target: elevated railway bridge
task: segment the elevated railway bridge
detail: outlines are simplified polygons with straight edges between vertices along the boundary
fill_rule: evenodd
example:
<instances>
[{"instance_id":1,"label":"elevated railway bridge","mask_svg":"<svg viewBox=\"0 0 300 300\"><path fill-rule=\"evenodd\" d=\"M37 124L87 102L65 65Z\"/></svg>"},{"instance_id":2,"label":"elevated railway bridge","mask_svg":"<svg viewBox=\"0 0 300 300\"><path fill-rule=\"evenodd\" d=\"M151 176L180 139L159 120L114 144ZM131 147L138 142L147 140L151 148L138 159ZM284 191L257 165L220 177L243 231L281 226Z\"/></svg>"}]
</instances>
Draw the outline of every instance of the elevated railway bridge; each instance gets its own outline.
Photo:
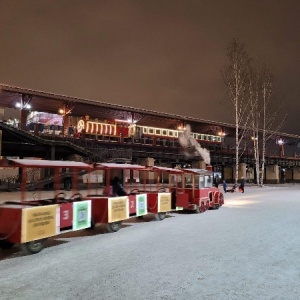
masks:
<instances>
[{"instance_id":1,"label":"elevated railway bridge","mask_svg":"<svg viewBox=\"0 0 300 300\"><path fill-rule=\"evenodd\" d=\"M7 118L4 112L0 128L2 132L1 149L1 155L11 157L36 157L45 159L78 160L93 162L129 162L145 164L155 164L164 166L187 165L195 167L201 167L205 165L201 156L187 151L179 142L179 134L188 123L191 127L192 136L204 148L209 149L212 168L229 182L233 181L235 164L235 150L234 143L235 127L229 124L158 112L83 99L58 95L3 85L0 85L0 106L4 110L9 109L15 112L15 118ZM268 143L266 162L266 181L271 183L288 182L300 182L300 136L283 133L278 133ZM254 157L251 145L250 137L240 160L240 174L245 176L249 181L255 181L254 162ZM279 137L285 144L277 144Z\"/></svg>"}]
</instances>

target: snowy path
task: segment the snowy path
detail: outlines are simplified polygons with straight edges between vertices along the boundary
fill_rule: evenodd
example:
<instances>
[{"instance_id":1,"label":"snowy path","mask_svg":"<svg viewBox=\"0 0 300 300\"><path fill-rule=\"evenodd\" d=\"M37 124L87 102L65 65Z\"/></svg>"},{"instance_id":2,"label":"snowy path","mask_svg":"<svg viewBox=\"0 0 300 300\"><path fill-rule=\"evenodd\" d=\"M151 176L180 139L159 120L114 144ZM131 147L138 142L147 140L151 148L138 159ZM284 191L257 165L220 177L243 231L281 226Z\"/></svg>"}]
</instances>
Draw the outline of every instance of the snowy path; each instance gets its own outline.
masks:
<instances>
[{"instance_id":1,"label":"snowy path","mask_svg":"<svg viewBox=\"0 0 300 300\"><path fill-rule=\"evenodd\" d=\"M104 228L100 225L93 231L82 231L63 236L50 242L48 247L36 255L23 256L16 247L8 252L0 250L0 299L95 299L138 300L149 299L214 299L254 299L300 299L300 186L288 186L259 188L247 186L244 194L236 193L225 195L225 205L218 210L206 212L202 214L171 214L163 221L153 221L150 216L141 221L133 219L129 220L119 232L111 234L104 233Z\"/></svg>"}]
</instances>

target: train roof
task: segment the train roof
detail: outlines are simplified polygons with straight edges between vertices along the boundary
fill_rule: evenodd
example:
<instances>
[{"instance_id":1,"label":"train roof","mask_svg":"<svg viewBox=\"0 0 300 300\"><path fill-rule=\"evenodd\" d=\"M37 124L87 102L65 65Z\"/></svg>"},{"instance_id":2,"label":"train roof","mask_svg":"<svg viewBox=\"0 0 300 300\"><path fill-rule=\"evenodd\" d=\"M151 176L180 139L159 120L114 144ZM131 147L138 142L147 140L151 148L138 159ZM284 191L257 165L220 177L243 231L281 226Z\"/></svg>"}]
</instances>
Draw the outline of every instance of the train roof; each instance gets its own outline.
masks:
<instances>
[{"instance_id":1,"label":"train roof","mask_svg":"<svg viewBox=\"0 0 300 300\"><path fill-rule=\"evenodd\" d=\"M7 167L22 167L43 168L53 168L57 167L62 168L70 168L87 169L91 169L91 165L81 162L53 160L49 160L29 159L4 159L0 161L0 166Z\"/></svg>"},{"instance_id":2,"label":"train roof","mask_svg":"<svg viewBox=\"0 0 300 300\"><path fill-rule=\"evenodd\" d=\"M185 172L183 173L190 173L196 175L212 175L213 173L212 171L204 169L181 169Z\"/></svg>"},{"instance_id":3,"label":"train roof","mask_svg":"<svg viewBox=\"0 0 300 300\"><path fill-rule=\"evenodd\" d=\"M155 166L151 166L153 167L149 167L148 170L152 171L156 172L154 171L161 172L166 172L176 174L182 174L183 172L181 169L177 169L165 167Z\"/></svg>"},{"instance_id":4,"label":"train roof","mask_svg":"<svg viewBox=\"0 0 300 300\"><path fill-rule=\"evenodd\" d=\"M133 164L127 164L109 163L97 163L94 165L94 169L99 169L97 170L106 169L122 169L139 170L143 170L147 168L144 166Z\"/></svg>"}]
</instances>

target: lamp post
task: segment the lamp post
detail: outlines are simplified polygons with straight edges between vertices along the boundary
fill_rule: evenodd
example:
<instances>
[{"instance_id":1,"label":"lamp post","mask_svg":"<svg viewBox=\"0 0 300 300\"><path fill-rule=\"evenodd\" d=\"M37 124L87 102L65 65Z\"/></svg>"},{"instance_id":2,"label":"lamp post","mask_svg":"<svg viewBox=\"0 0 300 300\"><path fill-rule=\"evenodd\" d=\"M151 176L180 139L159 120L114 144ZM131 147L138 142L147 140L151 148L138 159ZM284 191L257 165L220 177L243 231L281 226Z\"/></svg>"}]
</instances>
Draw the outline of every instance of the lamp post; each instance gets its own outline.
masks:
<instances>
[{"instance_id":1,"label":"lamp post","mask_svg":"<svg viewBox=\"0 0 300 300\"><path fill-rule=\"evenodd\" d=\"M26 95L22 95L20 99L20 101L15 104L15 107L20 110L20 120L18 126L20 129L24 130L26 129L27 117L29 112L31 108L30 101L31 103L31 97L30 97Z\"/></svg>"},{"instance_id":2,"label":"lamp post","mask_svg":"<svg viewBox=\"0 0 300 300\"><path fill-rule=\"evenodd\" d=\"M279 140L278 138L278 142L277 142L279 146L279 150L280 152L279 154L281 158L284 157L284 140L280 138Z\"/></svg>"}]
</instances>

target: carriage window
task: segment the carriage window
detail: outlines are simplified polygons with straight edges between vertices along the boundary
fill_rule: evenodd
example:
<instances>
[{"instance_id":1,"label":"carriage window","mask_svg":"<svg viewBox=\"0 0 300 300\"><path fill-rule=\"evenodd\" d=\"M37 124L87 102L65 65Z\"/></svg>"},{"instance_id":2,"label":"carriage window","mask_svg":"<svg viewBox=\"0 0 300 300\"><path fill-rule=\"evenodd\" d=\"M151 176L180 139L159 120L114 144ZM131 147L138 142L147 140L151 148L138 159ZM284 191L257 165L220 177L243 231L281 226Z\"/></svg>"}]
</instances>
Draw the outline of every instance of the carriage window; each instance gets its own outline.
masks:
<instances>
[{"instance_id":1,"label":"carriage window","mask_svg":"<svg viewBox=\"0 0 300 300\"><path fill-rule=\"evenodd\" d=\"M162 134L163 136L167 136L167 130L162 130Z\"/></svg>"},{"instance_id":2,"label":"carriage window","mask_svg":"<svg viewBox=\"0 0 300 300\"><path fill-rule=\"evenodd\" d=\"M204 181L205 187L212 187L212 176L210 175L206 175L204 176L205 182Z\"/></svg>"},{"instance_id":3,"label":"carriage window","mask_svg":"<svg viewBox=\"0 0 300 300\"><path fill-rule=\"evenodd\" d=\"M160 129L156 129L155 131L155 135L161 135L161 130Z\"/></svg>"},{"instance_id":4,"label":"carriage window","mask_svg":"<svg viewBox=\"0 0 300 300\"><path fill-rule=\"evenodd\" d=\"M143 127L143 133L146 134L147 134L147 127Z\"/></svg>"},{"instance_id":5,"label":"carriage window","mask_svg":"<svg viewBox=\"0 0 300 300\"><path fill-rule=\"evenodd\" d=\"M169 131L168 134L170 137L173 137L173 131Z\"/></svg>"},{"instance_id":6,"label":"carriage window","mask_svg":"<svg viewBox=\"0 0 300 300\"><path fill-rule=\"evenodd\" d=\"M212 136L208 135L208 141L211 141L212 140Z\"/></svg>"},{"instance_id":7,"label":"carriage window","mask_svg":"<svg viewBox=\"0 0 300 300\"><path fill-rule=\"evenodd\" d=\"M174 133L175 138L176 137L178 137L178 132L176 130Z\"/></svg>"},{"instance_id":8,"label":"carriage window","mask_svg":"<svg viewBox=\"0 0 300 300\"><path fill-rule=\"evenodd\" d=\"M189 174L185 176L185 188L192 188L192 176L193 175Z\"/></svg>"},{"instance_id":9,"label":"carriage window","mask_svg":"<svg viewBox=\"0 0 300 300\"><path fill-rule=\"evenodd\" d=\"M207 141L205 140L207 140L207 135L203 135L203 140Z\"/></svg>"},{"instance_id":10,"label":"carriage window","mask_svg":"<svg viewBox=\"0 0 300 300\"><path fill-rule=\"evenodd\" d=\"M149 128L148 131L149 134L154 134L154 129L153 128Z\"/></svg>"},{"instance_id":11,"label":"carriage window","mask_svg":"<svg viewBox=\"0 0 300 300\"><path fill-rule=\"evenodd\" d=\"M221 142L221 137L217 137L217 141L220 142Z\"/></svg>"},{"instance_id":12,"label":"carriage window","mask_svg":"<svg viewBox=\"0 0 300 300\"><path fill-rule=\"evenodd\" d=\"M195 133L193 133L193 138L196 139L197 139L197 134Z\"/></svg>"},{"instance_id":13,"label":"carriage window","mask_svg":"<svg viewBox=\"0 0 300 300\"><path fill-rule=\"evenodd\" d=\"M204 176L200 176L199 179L199 188L204 188Z\"/></svg>"},{"instance_id":14,"label":"carriage window","mask_svg":"<svg viewBox=\"0 0 300 300\"><path fill-rule=\"evenodd\" d=\"M215 143L217 139L217 137L216 136L212 136L212 139Z\"/></svg>"}]
</instances>

